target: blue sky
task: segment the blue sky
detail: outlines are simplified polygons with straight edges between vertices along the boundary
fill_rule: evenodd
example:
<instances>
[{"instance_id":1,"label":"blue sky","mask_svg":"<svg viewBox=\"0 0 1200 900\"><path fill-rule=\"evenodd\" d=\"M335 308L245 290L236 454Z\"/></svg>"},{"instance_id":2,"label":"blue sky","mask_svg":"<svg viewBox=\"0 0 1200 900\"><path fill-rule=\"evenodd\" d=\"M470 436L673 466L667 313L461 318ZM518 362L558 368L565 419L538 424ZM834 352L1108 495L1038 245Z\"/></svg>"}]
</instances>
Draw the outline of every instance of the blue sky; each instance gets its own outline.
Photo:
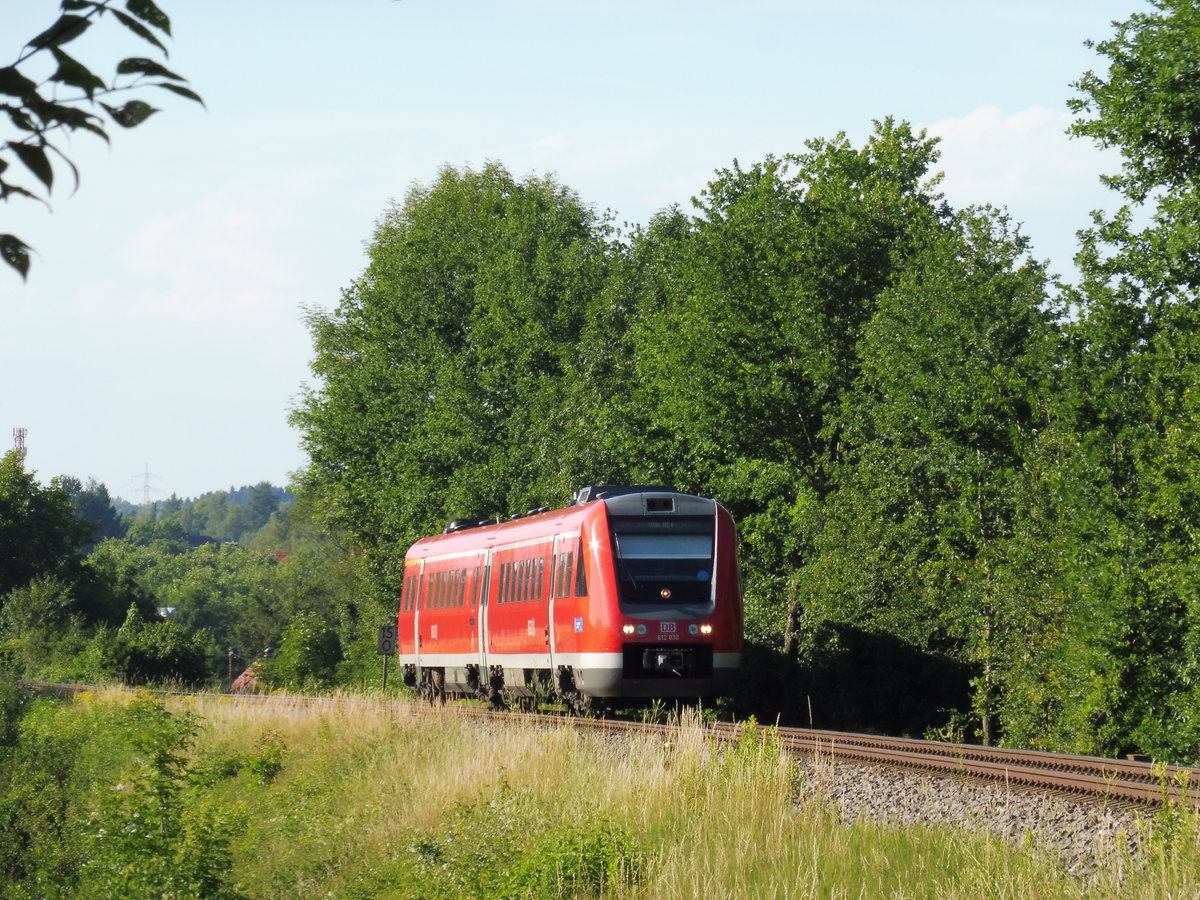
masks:
<instances>
[{"instance_id":1,"label":"blue sky","mask_svg":"<svg viewBox=\"0 0 1200 900\"><path fill-rule=\"evenodd\" d=\"M720 167L803 150L804 140L844 132L858 144L885 115L903 119L942 137L944 190L953 206L987 202L1007 208L1055 270L1069 276L1075 235L1093 208L1113 205L1096 178L1118 160L1064 134L1072 80L1103 63L1083 42L1109 36L1111 24L1147 7L1138 0L1057 0L996 2L747 0L743 2L484 0L325 0L158 0L174 24L168 64L205 98L206 109L159 91L163 111L133 132L112 128L112 147L82 134L68 148L83 181L75 194L63 170L51 212L20 199L0 208L4 224L38 251L28 283L0 271L0 447L17 425L28 428L28 466L44 481L59 474L98 478L114 496L142 499L149 467L151 497L189 496L266 479L281 485L305 462L286 414L308 377L311 346L302 310L333 306L364 265L363 248L380 213L414 184L432 180L440 166L502 161L515 175L548 172L619 222L644 223L663 206L688 203ZM16 60L23 42L53 23L58 5L50 0L15 0L6 11L0 65ZM68 48L100 72L125 55L151 55L117 27L101 25Z\"/></svg>"}]
</instances>

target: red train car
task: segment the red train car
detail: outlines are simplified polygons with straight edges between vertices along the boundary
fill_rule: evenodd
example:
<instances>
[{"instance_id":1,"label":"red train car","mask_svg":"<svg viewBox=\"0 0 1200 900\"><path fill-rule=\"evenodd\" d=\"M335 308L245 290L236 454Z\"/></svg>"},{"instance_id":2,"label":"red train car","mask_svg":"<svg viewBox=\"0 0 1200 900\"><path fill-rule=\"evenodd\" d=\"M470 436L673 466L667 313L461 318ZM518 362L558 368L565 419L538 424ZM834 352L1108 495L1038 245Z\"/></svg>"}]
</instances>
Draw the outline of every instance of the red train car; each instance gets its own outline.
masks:
<instances>
[{"instance_id":1,"label":"red train car","mask_svg":"<svg viewBox=\"0 0 1200 900\"><path fill-rule=\"evenodd\" d=\"M511 520L455 520L443 534L418 540L407 552L396 647L406 683L431 699L453 694L478 696L501 706L507 699L557 695L575 709L619 700L690 699L730 695L741 658L742 610L734 524L728 512L716 501L654 486L595 486L578 491L571 506L555 510L541 509Z\"/></svg>"}]
</instances>

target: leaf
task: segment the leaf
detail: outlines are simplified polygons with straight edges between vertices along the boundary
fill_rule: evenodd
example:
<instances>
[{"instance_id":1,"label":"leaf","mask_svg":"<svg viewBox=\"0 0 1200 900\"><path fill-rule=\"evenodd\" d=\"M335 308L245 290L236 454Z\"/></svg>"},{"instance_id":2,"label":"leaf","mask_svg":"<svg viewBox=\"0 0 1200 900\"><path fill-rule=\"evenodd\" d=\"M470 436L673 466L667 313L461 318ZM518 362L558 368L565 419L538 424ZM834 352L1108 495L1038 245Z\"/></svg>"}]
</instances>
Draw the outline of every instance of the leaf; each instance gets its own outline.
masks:
<instances>
[{"instance_id":1,"label":"leaf","mask_svg":"<svg viewBox=\"0 0 1200 900\"><path fill-rule=\"evenodd\" d=\"M29 246L12 234L0 234L0 254L6 263L17 270L21 275L26 280L30 264Z\"/></svg>"},{"instance_id":2,"label":"leaf","mask_svg":"<svg viewBox=\"0 0 1200 900\"><path fill-rule=\"evenodd\" d=\"M9 144L10 149L17 155L25 166L31 170L48 189L52 189L53 177L53 169L43 146L37 146L18 142Z\"/></svg>"},{"instance_id":3,"label":"leaf","mask_svg":"<svg viewBox=\"0 0 1200 900\"><path fill-rule=\"evenodd\" d=\"M60 67L50 80L77 87L84 91L89 99L93 99L95 90L106 91L107 87L104 81L90 71L87 67L57 48L52 48L52 52Z\"/></svg>"},{"instance_id":4,"label":"leaf","mask_svg":"<svg viewBox=\"0 0 1200 900\"><path fill-rule=\"evenodd\" d=\"M127 0L126 7L132 14L169 35L171 34L169 17L151 0Z\"/></svg>"},{"instance_id":5,"label":"leaf","mask_svg":"<svg viewBox=\"0 0 1200 900\"><path fill-rule=\"evenodd\" d=\"M145 58L135 57L122 60L117 67L117 74L140 74L168 78L178 81L185 81L186 79L170 71L156 61Z\"/></svg>"},{"instance_id":6,"label":"leaf","mask_svg":"<svg viewBox=\"0 0 1200 900\"><path fill-rule=\"evenodd\" d=\"M24 97L31 93L36 91L36 83L22 74L14 67L8 67L0 68L0 94L19 97Z\"/></svg>"},{"instance_id":7,"label":"leaf","mask_svg":"<svg viewBox=\"0 0 1200 900\"><path fill-rule=\"evenodd\" d=\"M82 35L91 26L91 21L86 17L71 15L63 15L54 25L28 42L27 46L42 49L62 45Z\"/></svg>"},{"instance_id":8,"label":"leaf","mask_svg":"<svg viewBox=\"0 0 1200 900\"><path fill-rule=\"evenodd\" d=\"M109 10L114 14L123 25L145 40L155 45L163 51L165 55L169 55L167 49L159 39L143 25L134 18L116 9Z\"/></svg>"},{"instance_id":9,"label":"leaf","mask_svg":"<svg viewBox=\"0 0 1200 900\"><path fill-rule=\"evenodd\" d=\"M54 151L59 158L69 167L72 173L74 181L74 186L73 190L78 190L80 183L80 178L78 169L71 159L67 157L64 153L52 144L47 143L46 148Z\"/></svg>"},{"instance_id":10,"label":"leaf","mask_svg":"<svg viewBox=\"0 0 1200 900\"><path fill-rule=\"evenodd\" d=\"M18 185L11 184L0 180L0 200L7 200L10 194L22 196L38 201L49 207L49 205L44 198Z\"/></svg>"},{"instance_id":11,"label":"leaf","mask_svg":"<svg viewBox=\"0 0 1200 900\"><path fill-rule=\"evenodd\" d=\"M177 94L194 100L204 106L204 101L197 93L183 86L170 83L162 83L156 86L158 86Z\"/></svg>"},{"instance_id":12,"label":"leaf","mask_svg":"<svg viewBox=\"0 0 1200 900\"><path fill-rule=\"evenodd\" d=\"M123 107L113 107L106 104L101 104L115 121L124 128L134 128L159 110L146 102L139 100L128 101Z\"/></svg>"},{"instance_id":13,"label":"leaf","mask_svg":"<svg viewBox=\"0 0 1200 900\"><path fill-rule=\"evenodd\" d=\"M37 124L29 114L23 109L6 105L3 108L8 114L13 126L23 131L31 132L35 132L39 130Z\"/></svg>"}]
</instances>

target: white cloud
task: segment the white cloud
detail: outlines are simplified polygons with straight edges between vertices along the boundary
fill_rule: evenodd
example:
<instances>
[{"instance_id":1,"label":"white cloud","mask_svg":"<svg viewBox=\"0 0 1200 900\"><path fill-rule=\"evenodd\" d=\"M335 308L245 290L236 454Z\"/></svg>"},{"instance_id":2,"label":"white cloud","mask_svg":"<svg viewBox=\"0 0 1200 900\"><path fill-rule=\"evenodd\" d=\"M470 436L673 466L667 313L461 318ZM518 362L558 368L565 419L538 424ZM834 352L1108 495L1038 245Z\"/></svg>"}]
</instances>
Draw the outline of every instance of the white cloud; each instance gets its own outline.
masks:
<instances>
[{"instance_id":1,"label":"white cloud","mask_svg":"<svg viewBox=\"0 0 1200 900\"><path fill-rule=\"evenodd\" d=\"M538 151L544 151L554 153L560 152L568 149L572 145L569 139L566 135L560 134L552 134L531 143L531 148Z\"/></svg>"},{"instance_id":2,"label":"white cloud","mask_svg":"<svg viewBox=\"0 0 1200 900\"><path fill-rule=\"evenodd\" d=\"M943 189L951 202L958 206L977 203L1016 206L1029 202L1043 202L1087 193L1097 184L1100 173L1112 169L1112 162L1089 142L1070 138L1066 132L1071 120L1069 113L1036 106L1008 114L993 106L984 106L963 117L944 119L927 126L930 133L941 138L941 167L945 173Z\"/></svg>"}]
</instances>

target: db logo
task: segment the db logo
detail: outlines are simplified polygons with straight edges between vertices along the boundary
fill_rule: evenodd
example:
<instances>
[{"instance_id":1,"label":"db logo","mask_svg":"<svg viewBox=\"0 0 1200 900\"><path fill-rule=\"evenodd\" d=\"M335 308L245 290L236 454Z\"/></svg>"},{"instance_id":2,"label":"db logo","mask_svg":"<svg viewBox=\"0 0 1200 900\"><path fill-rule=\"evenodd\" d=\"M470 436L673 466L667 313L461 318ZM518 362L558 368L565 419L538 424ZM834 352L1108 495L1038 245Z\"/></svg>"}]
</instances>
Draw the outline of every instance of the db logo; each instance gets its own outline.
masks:
<instances>
[{"instance_id":1,"label":"db logo","mask_svg":"<svg viewBox=\"0 0 1200 900\"><path fill-rule=\"evenodd\" d=\"M672 621L664 621L660 623L660 634L672 634L676 632L676 623Z\"/></svg>"}]
</instances>

